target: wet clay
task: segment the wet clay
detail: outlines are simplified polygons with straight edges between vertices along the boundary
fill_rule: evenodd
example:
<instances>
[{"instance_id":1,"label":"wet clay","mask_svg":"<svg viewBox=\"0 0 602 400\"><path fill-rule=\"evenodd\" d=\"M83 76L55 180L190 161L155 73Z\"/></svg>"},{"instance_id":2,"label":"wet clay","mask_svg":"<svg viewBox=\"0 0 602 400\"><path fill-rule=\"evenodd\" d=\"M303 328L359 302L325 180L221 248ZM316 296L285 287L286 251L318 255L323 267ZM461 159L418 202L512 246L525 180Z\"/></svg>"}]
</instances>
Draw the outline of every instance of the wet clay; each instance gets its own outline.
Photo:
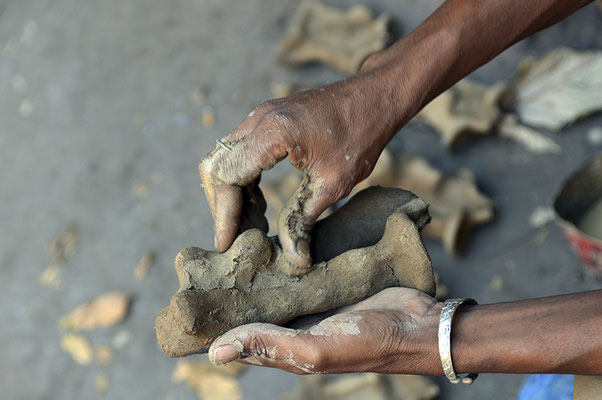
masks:
<instances>
[{"instance_id":1,"label":"wet clay","mask_svg":"<svg viewBox=\"0 0 602 400\"><path fill-rule=\"evenodd\" d=\"M602 198L600 198L586 211L580 221L578 227L585 233L597 239L602 240Z\"/></svg>"},{"instance_id":2,"label":"wet clay","mask_svg":"<svg viewBox=\"0 0 602 400\"><path fill-rule=\"evenodd\" d=\"M373 187L360 192L341 208L316 224L312 233L311 251L314 264L308 273L300 276L290 276L289 266L277 240L256 229L245 231L237 238L229 250L222 254L193 247L182 250L176 257L175 266L181 288L157 317L156 328L158 341L167 355L177 357L206 352L214 339L230 329L247 323L260 322L283 324L298 316L318 313L358 302L388 287L411 287L434 295L435 285L431 262L419 233L429 219L426 203L411 193L400 189Z\"/></svg>"},{"instance_id":3,"label":"wet clay","mask_svg":"<svg viewBox=\"0 0 602 400\"><path fill-rule=\"evenodd\" d=\"M284 65L298 66L314 62L321 62L349 75L356 74L364 60L371 54L381 50L385 47L388 39L388 27L391 17L383 14L376 18L365 6L355 5L346 10L328 6L314 0L306 0L301 4L281 42L277 54L277 60Z\"/></svg>"}]
</instances>

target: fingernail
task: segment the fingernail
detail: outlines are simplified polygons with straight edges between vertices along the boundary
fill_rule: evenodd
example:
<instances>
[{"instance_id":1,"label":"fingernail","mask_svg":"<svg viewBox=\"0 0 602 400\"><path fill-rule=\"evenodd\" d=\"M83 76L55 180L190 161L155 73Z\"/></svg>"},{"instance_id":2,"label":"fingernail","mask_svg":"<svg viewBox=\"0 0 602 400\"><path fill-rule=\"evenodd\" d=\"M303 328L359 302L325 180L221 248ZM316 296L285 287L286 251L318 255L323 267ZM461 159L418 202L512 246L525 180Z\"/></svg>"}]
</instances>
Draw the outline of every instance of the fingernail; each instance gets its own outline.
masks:
<instances>
[{"instance_id":1,"label":"fingernail","mask_svg":"<svg viewBox=\"0 0 602 400\"><path fill-rule=\"evenodd\" d=\"M227 363L241 358L241 356L238 350L235 346L230 344L226 344L215 349L212 353L212 359L213 363L218 365Z\"/></svg>"}]
</instances>

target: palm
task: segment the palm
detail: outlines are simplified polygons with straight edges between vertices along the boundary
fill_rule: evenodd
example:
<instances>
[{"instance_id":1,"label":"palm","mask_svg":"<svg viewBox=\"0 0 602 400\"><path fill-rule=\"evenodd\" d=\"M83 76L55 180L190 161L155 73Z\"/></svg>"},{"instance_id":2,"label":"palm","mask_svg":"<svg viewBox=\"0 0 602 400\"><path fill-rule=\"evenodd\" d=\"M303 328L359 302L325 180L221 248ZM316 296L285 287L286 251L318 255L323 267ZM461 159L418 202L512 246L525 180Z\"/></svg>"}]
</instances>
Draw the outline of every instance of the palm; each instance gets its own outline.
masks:
<instances>
[{"instance_id":1,"label":"palm","mask_svg":"<svg viewBox=\"0 0 602 400\"><path fill-rule=\"evenodd\" d=\"M363 371L386 373L398 373L406 361L399 356L405 352L431 312L436 301L429 296L417 290L404 288L389 288L357 304L341 308L329 316L321 315L303 317L291 322L286 329L269 324L252 324L236 328L216 340L212 349L225 343L232 343L235 338L244 345L244 358L241 362L279 368L299 374L316 373L339 373Z\"/></svg>"}]
</instances>

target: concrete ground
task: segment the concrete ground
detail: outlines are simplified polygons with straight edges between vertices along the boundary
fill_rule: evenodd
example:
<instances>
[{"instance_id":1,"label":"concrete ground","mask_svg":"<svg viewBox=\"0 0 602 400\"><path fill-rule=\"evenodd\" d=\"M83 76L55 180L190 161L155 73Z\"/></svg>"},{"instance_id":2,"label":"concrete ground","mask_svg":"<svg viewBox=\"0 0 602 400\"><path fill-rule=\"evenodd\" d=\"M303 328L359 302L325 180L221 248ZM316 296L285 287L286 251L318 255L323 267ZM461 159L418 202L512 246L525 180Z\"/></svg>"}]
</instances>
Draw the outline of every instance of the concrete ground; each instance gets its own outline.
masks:
<instances>
[{"instance_id":1,"label":"concrete ground","mask_svg":"<svg viewBox=\"0 0 602 400\"><path fill-rule=\"evenodd\" d=\"M338 74L317 66L291 72L275 65L272 53L298 3L292 0L194 0L148 1L0 0L0 272L0 384L3 398L18 399L192 399L196 396L184 386L169 382L176 360L167 358L157 346L153 327L155 316L178 287L172 264L175 254L188 245L212 248L212 221L197 176L197 162L219 138L236 126L253 107L270 96L270 84L274 79L325 82L341 78ZM465 166L474 170L480 186L496 202L497 218L476 232L464 258L450 259L437 243L428 242L429 252L452 296L471 296L485 303L601 288L600 283L585 275L554 225L534 232L526 221L535 207L549 205L561 181L590 156L602 148L588 143L585 132L602 122L600 114L551 136L562 145L562 155L532 155L519 145L492 136L469 142L451 154L439 145L438 135L420 123L411 123L393 140L392 149L418 152L450 174ZM57 320L80 302L115 288L135 294L131 315L122 324L87 334L93 344L110 344L115 336L132 338L119 350L111 366L80 366L61 350ZM541 54L560 45L584 49L602 49L602 13L592 4L563 22L516 45L472 75L485 83L508 78L524 56ZM513 399L524 376L482 375L473 387L452 386L441 380L442 399ZM38 275L51 262L46 247L57 234L71 227L77 231L77 250L65 265L65 290L59 291L39 286ZM245 399L276 398L295 384L296 376L272 370L251 367L240 379ZM398 34L407 33L437 7L439 1L365 0L376 12L387 11L396 18ZM153 250L158 257L145 282L134 281L132 267L146 250ZM201 108L190 97L201 89L216 112L216 125L204 128ZM95 379L100 373L109 376L108 390L104 396L95 392ZM356 2L339 0L329 3L345 6Z\"/></svg>"}]
</instances>

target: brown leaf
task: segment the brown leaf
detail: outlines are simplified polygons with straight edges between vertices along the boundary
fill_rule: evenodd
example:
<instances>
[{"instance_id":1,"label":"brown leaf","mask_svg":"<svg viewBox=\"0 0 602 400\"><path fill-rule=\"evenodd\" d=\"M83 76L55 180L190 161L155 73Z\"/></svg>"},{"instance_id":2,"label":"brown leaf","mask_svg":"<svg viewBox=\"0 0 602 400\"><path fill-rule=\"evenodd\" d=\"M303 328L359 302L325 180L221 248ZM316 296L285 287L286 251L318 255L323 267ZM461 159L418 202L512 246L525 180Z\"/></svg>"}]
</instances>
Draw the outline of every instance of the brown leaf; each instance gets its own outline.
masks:
<instances>
[{"instance_id":1,"label":"brown leaf","mask_svg":"<svg viewBox=\"0 0 602 400\"><path fill-rule=\"evenodd\" d=\"M147 251L140 259L136 264L134 268L134 277L137 281L141 281L145 279L148 273L148 271L153 264L155 260L155 256L151 251Z\"/></svg>"},{"instance_id":2,"label":"brown leaf","mask_svg":"<svg viewBox=\"0 0 602 400\"><path fill-rule=\"evenodd\" d=\"M74 228L69 228L69 229L61 233L54 238L48 246L48 250L49 254L53 260L59 263L64 263L75 253L77 240L77 236L76 232Z\"/></svg>"},{"instance_id":3,"label":"brown leaf","mask_svg":"<svg viewBox=\"0 0 602 400\"><path fill-rule=\"evenodd\" d=\"M68 353L76 362L82 365L87 365L91 363L93 356L91 347L88 340L84 336L77 334L64 334L61 340L61 345L62 349Z\"/></svg>"},{"instance_id":4,"label":"brown leaf","mask_svg":"<svg viewBox=\"0 0 602 400\"><path fill-rule=\"evenodd\" d=\"M60 324L61 328L72 330L91 330L101 327L112 326L122 321L126 316L129 310L130 296L118 291L114 291L102 295L94 299L79 306L61 319Z\"/></svg>"}]
</instances>

